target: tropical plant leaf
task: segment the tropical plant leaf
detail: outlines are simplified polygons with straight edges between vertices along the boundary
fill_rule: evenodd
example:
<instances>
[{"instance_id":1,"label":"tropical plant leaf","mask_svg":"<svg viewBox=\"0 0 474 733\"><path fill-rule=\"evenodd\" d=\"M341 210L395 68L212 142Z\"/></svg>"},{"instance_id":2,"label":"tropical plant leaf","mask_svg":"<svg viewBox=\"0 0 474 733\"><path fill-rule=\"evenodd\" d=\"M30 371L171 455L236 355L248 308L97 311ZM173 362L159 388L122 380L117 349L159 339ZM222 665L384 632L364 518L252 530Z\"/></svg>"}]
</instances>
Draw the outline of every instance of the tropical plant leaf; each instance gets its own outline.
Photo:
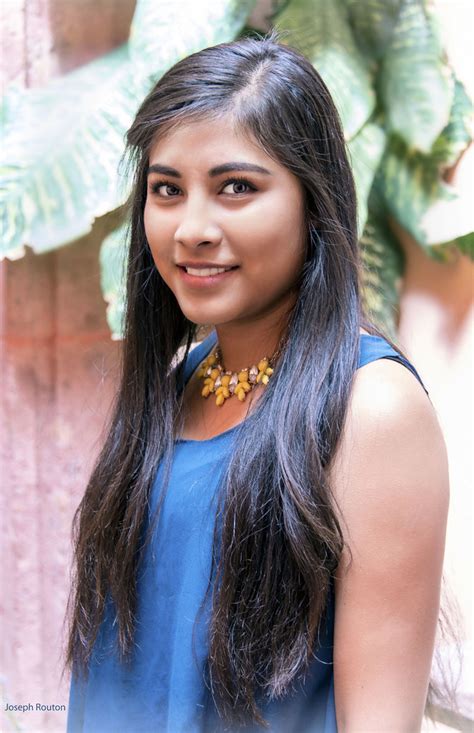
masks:
<instances>
[{"instance_id":1,"label":"tropical plant leaf","mask_svg":"<svg viewBox=\"0 0 474 733\"><path fill-rule=\"evenodd\" d=\"M114 340L122 339L123 335L123 320L125 309L126 279L126 271L129 235L129 226L127 221L114 230L103 240L100 252L101 286L104 299L107 304L107 321Z\"/></svg>"},{"instance_id":2,"label":"tropical plant leaf","mask_svg":"<svg viewBox=\"0 0 474 733\"><path fill-rule=\"evenodd\" d=\"M453 96L452 76L446 62L442 46L431 17L425 8L422 0L404 0L393 34L391 42L382 60L378 81L380 96L386 113L388 130L401 136L409 147L427 153L448 122Z\"/></svg>"},{"instance_id":3,"label":"tropical plant leaf","mask_svg":"<svg viewBox=\"0 0 474 733\"><path fill-rule=\"evenodd\" d=\"M435 142L429 155L409 150L406 144L396 136L392 136L376 179L376 187L383 195L386 207L429 253L432 257L441 261L449 259L449 252L453 244L472 257L471 233L474 229L474 214L467 197L460 197L454 188L442 180L443 171L456 163L471 141L472 103L459 80L454 80L454 95L448 123Z\"/></svg>"},{"instance_id":4,"label":"tropical plant leaf","mask_svg":"<svg viewBox=\"0 0 474 733\"><path fill-rule=\"evenodd\" d=\"M132 64L141 77L149 79L150 85L159 79L164 72L181 59L203 48L232 40L244 26L248 16L256 4L256 0L182 0L139 0L132 23L130 38L130 56Z\"/></svg>"},{"instance_id":5,"label":"tropical plant leaf","mask_svg":"<svg viewBox=\"0 0 474 733\"><path fill-rule=\"evenodd\" d=\"M94 219L117 207L125 199L117 171L118 162L123 150L123 133L133 116L137 104L126 45L51 83L45 88L26 90L11 89L3 100L4 143L1 155L0 172L2 176L1 217L3 236L2 254L13 258L24 255L24 244L30 244L35 252L43 252L65 244L90 231Z\"/></svg>"},{"instance_id":6,"label":"tropical plant leaf","mask_svg":"<svg viewBox=\"0 0 474 733\"><path fill-rule=\"evenodd\" d=\"M447 241L439 244L432 245L429 250L430 257L435 260L443 264L450 264L456 257L459 252L467 256L472 260L474 260L474 232L469 232L468 234L459 237L454 240Z\"/></svg>"},{"instance_id":7,"label":"tropical plant leaf","mask_svg":"<svg viewBox=\"0 0 474 733\"><path fill-rule=\"evenodd\" d=\"M472 137L471 128L472 124L473 104L463 85L459 80L454 79L454 94L448 124L435 142L432 149L431 154L441 168L450 167L456 163L462 153L472 141Z\"/></svg>"},{"instance_id":8,"label":"tropical plant leaf","mask_svg":"<svg viewBox=\"0 0 474 733\"><path fill-rule=\"evenodd\" d=\"M347 10L342 0L293 0L278 16L275 23L277 29L290 32L288 36L281 38L283 42L296 48L309 58L326 83L334 99L340 115L347 140L355 136L372 114L375 106L375 96L369 62L356 45L348 20Z\"/></svg>"},{"instance_id":9,"label":"tropical plant leaf","mask_svg":"<svg viewBox=\"0 0 474 733\"><path fill-rule=\"evenodd\" d=\"M398 318L398 310L401 280L404 268L404 255L395 237L390 230L386 218L369 206L369 216L360 243L363 268L363 300L368 316L385 329L389 336L396 337Z\"/></svg>"},{"instance_id":10,"label":"tropical plant leaf","mask_svg":"<svg viewBox=\"0 0 474 733\"><path fill-rule=\"evenodd\" d=\"M366 0L362 2L358 0L346 0L350 20L356 40L363 53L371 56L376 60L380 59L390 42L398 19L403 0Z\"/></svg>"},{"instance_id":11,"label":"tropical plant leaf","mask_svg":"<svg viewBox=\"0 0 474 733\"><path fill-rule=\"evenodd\" d=\"M473 217L459 216L458 208L460 199L454 188L443 181L440 175L438 161L433 157L409 150L403 140L392 135L375 178L374 185L381 196L387 209L430 255L435 256L435 251L430 252L432 245L452 242L473 232ZM436 216L439 223L442 219L442 226L433 227L430 220L434 221Z\"/></svg>"},{"instance_id":12,"label":"tropical plant leaf","mask_svg":"<svg viewBox=\"0 0 474 733\"><path fill-rule=\"evenodd\" d=\"M453 244L464 254L470 257L471 260L474 260L474 233L470 233L458 238Z\"/></svg>"},{"instance_id":13,"label":"tropical plant leaf","mask_svg":"<svg viewBox=\"0 0 474 733\"><path fill-rule=\"evenodd\" d=\"M138 106L150 88L151 80L158 77L179 58L210 43L229 41L238 33L255 1L221 0L218 4L211 0L172 2L168 0L138 0L129 43L73 72L51 82L47 87L29 90L11 90L6 96L1 114L4 122L4 142L0 170L3 178L0 219L4 236L0 254L12 258L23 256L26 243L36 252L44 252L77 239L90 231L95 218L119 207L128 196L128 181L120 178L119 165L124 149L124 135L133 120Z\"/></svg>"},{"instance_id":14,"label":"tropical plant leaf","mask_svg":"<svg viewBox=\"0 0 474 733\"><path fill-rule=\"evenodd\" d=\"M382 127L375 123L366 123L362 129L348 144L348 150L355 181L357 197L358 217L358 230L361 235L366 224L368 209L368 199L375 175L385 148L386 136Z\"/></svg>"}]
</instances>

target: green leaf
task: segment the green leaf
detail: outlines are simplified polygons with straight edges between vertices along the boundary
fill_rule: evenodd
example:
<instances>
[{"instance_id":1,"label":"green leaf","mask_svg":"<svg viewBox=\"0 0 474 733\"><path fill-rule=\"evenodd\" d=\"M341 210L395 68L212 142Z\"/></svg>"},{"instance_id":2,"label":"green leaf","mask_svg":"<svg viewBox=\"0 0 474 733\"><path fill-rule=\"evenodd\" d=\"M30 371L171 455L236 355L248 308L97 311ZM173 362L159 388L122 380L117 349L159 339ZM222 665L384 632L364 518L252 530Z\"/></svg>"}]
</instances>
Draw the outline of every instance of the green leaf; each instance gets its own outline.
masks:
<instances>
[{"instance_id":1,"label":"green leaf","mask_svg":"<svg viewBox=\"0 0 474 733\"><path fill-rule=\"evenodd\" d=\"M279 15L275 24L278 29L291 32L281 40L301 51L312 63L327 85L338 109L347 140L355 136L372 114L375 106L375 94L373 88L369 61L362 54L356 44L349 24L347 11L342 0L293 0Z\"/></svg>"},{"instance_id":2,"label":"green leaf","mask_svg":"<svg viewBox=\"0 0 474 733\"><path fill-rule=\"evenodd\" d=\"M375 123L368 123L362 129L348 144L348 150L354 176L356 187L358 211L358 229L360 234L364 231L367 217L367 202L376 171L378 167L384 151L386 138L383 128Z\"/></svg>"},{"instance_id":3,"label":"green leaf","mask_svg":"<svg viewBox=\"0 0 474 733\"><path fill-rule=\"evenodd\" d=\"M460 209L466 208L454 188L443 181L440 175L438 162L434 157L411 151L401 139L394 136L390 139L374 182L377 191L381 196L387 209L429 254L432 245L451 242L470 233L473 229L472 209L468 212L469 218Z\"/></svg>"},{"instance_id":4,"label":"green leaf","mask_svg":"<svg viewBox=\"0 0 474 733\"><path fill-rule=\"evenodd\" d=\"M24 244L30 244L35 252L43 252L65 244L89 232L95 218L119 206L127 193L117 171L118 163L123 150L123 133L132 120L137 105L127 47L123 46L110 54L52 82L45 88L26 90L10 89L3 101L4 138L0 162L2 182L0 201L3 236L2 254L13 258L24 255Z\"/></svg>"},{"instance_id":5,"label":"green leaf","mask_svg":"<svg viewBox=\"0 0 474 733\"><path fill-rule=\"evenodd\" d=\"M363 53L371 56L375 59L380 59L391 40L399 15L403 0L366 0L362 2L358 0L345 0L348 8L350 21L353 28L356 40Z\"/></svg>"},{"instance_id":6,"label":"green leaf","mask_svg":"<svg viewBox=\"0 0 474 733\"><path fill-rule=\"evenodd\" d=\"M140 76L155 81L169 68L181 59L203 48L232 40L244 26L248 16L256 4L256 0L196 0L192 1L160 0L139 0L131 27L130 42L130 55L132 64Z\"/></svg>"},{"instance_id":7,"label":"green leaf","mask_svg":"<svg viewBox=\"0 0 474 733\"><path fill-rule=\"evenodd\" d=\"M404 255L396 239L389 229L386 218L370 209L369 216L360 242L363 267L362 275L363 283L363 300L366 311L373 320L387 330L388 335L395 337L397 332L398 312L401 278L404 270Z\"/></svg>"},{"instance_id":8,"label":"green leaf","mask_svg":"<svg viewBox=\"0 0 474 733\"><path fill-rule=\"evenodd\" d=\"M464 254L466 254L472 260L474 260L474 233L472 232L459 238L452 243Z\"/></svg>"},{"instance_id":9,"label":"green leaf","mask_svg":"<svg viewBox=\"0 0 474 733\"><path fill-rule=\"evenodd\" d=\"M23 256L26 243L36 252L45 252L77 239L90 231L96 218L118 208L127 198L129 182L121 178L119 166L125 143L124 136L153 80L160 77L179 58L212 43L229 41L237 34L255 0L230 0L190 2L171 2L167 0L138 0L129 43L73 72L51 82L47 87L28 90L10 90L6 96L1 114L4 125L4 135L0 168L2 179L0 220L4 237L0 254L13 258Z\"/></svg>"},{"instance_id":10,"label":"green leaf","mask_svg":"<svg viewBox=\"0 0 474 733\"><path fill-rule=\"evenodd\" d=\"M404 139L409 147L428 153L434 142L448 122L453 95L453 85L451 75L445 60L441 43L435 31L434 25L421 0L404 0L392 39L383 59L378 80L381 99L387 116L387 123L389 131L396 133Z\"/></svg>"},{"instance_id":11,"label":"green leaf","mask_svg":"<svg viewBox=\"0 0 474 733\"><path fill-rule=\"evenodd\" d=\"M431 154L440 167L450 167L456 163L462 153L468 146L472 140L471 127L473 109L473 105L463 85L459 80L454 80L454 94L448 124L434 143Z\"/></svg>"},{"instance_id":12,"label":"green leaf","mask_svg":"<svg viewBox=\"0 0 474 733\"><path fill-rule=\"evenodd\" d=\"M107 319L114 341L123 338L123 320L125 309L126 281L126 271L129 235L128 222L124 223L113 231L103 240L100 252L101 286L104 299L107 304Z\"/></svg>"},{"instance_id":13,"label":"green leaf","mask_svg":"<svg viewBox=\"0 0 474 733\"><path fill-rule=\"evenodd\" d=\"M461 237L460 237L453 241L445 242L441 244L433 245L430 249L430 253L434 259L444 264L444 263L449 264L456 260L459 254L460 253L467 256L472 260L474 260L474 232L471 232Z\"/></svg>"},{"instance_id":14,"label":"green leaf","mask_svg":"<svg viewBox=\"0 0 474 733\"><path fill-rule=\"evenodd\" d=\"M474 260L474 232L469 232L469 233L454 240L448 241L438 244L432 245L430 248L430 256L439 262L448 264L453 262L455 260L459 253L466 255L472 260Z\"/></svg>"}]
</instances>

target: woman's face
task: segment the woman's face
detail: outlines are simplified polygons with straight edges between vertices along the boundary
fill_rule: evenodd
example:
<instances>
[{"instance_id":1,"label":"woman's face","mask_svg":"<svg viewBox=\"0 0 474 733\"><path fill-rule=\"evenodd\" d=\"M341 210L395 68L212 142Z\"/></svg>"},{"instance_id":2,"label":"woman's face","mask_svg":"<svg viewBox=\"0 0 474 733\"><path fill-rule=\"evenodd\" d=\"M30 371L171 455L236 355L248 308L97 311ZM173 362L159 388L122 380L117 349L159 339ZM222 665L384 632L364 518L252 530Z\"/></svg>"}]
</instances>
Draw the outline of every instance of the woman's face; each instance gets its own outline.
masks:
<instances>
[{"instance_id":1,"label":"woman's face","mask_svg":"<svg viewBox=\"0 0 474 733\"><path fill-rule=\"evenodd\" d=\"M219 325L234 322L243 323L283 311L294 299L294 288L305 258L304 195L300 181L284 167L269 157L259 146L234 131L230 121L209 121L185 123L155 143L150 152L147 196L144 214L146 236L158 271L175 296L184 315L194 323ZM221 275L206 269L215 266L233 269Z\"/></svg>"}]
</instances>

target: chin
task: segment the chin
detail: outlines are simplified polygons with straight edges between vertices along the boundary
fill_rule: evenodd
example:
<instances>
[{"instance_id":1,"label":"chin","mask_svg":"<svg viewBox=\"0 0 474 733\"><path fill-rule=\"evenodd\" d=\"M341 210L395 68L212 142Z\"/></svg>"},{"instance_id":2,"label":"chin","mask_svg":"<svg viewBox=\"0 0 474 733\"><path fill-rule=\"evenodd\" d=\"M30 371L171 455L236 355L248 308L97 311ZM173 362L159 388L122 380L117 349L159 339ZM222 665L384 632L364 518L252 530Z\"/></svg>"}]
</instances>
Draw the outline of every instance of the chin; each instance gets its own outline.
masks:
<instances>
[{"instance_id":1,"label":"chin","mask_svg":"<svg viewBox=\"0 0 474 733\"><path fill-rule=\"evenodd\" d=\"M191 308L184 306L178 301L180 307L183 314L188 320L197 325L206 325L210 324L217 325L222 325L235 320L239 319L239 314L227 313L222 310L211 310L204 307L198 308Z\"/></svg>"},{"instance_id":2,"label":"chin","mask_svg":"<svg viewBox=\"0 0 474 733\"><path fill-rule=\"evenodd\" d=\"M216 318L210 314L208 315L201 312L199 315L193 314L188 315L183 311L184 314L187 319L198 326L208 326L212 324L213 327L225 324L235 319Z\"/></svg>"}]
</instances>

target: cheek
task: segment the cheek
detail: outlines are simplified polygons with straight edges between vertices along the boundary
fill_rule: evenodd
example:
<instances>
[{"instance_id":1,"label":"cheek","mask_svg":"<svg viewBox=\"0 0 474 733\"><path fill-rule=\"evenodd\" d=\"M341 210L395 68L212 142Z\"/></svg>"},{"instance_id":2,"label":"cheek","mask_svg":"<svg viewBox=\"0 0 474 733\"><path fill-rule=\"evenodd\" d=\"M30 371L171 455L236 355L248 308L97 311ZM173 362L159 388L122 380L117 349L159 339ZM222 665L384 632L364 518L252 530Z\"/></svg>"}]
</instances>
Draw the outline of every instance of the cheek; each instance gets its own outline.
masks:
<instances>
[{"instance_id":1,"label":"cheek","mask_svg":"<svg viewBox=\"0 0 474 733\"><path fill-rule=\"evenodd\" d=\"M153 216L153 211L151 206L148 202L148 199L145 205L143 214L145 230L146 230L148 236L148 230L151 228Z\"/></svg>"},{"instance_id":2,"label":"cheek","mask_svg":"<svg viewBox=\"0 0 474 733\"><path fill-rule=\"evenodd\" d=\"M153 250L153 244L156 238L156 233L157 229L153 222L153 216L150 207L145 206L144 213L144 224L145 234L148 242Z\"/></svg>"},{"instance_id":3,"label":"cheek","mask_svg":"<svg viewBox=\"0 0 474 733\"><path fill-rule=\"evenodd\" d=\"M268 192L259 200L258 205L249 209L248 215L241 218L241 224L244 228L247 224L261 240L295 241L300 239L304 212L302 197L293 193L288 194L288 190L279 188L272 192Z\"/></svg>"},{"instance_id":4,"label":"cheek","mask_svg":"<svg viewBox=\"0 0 474 733\"><path fill-rule=\"evenodd\" d=\"M163 221L156 214L151 206L145 206L144 213L144 224L145 234L155 261L156 262L166 259L167 249L166 244L168 240L166 231L163 225Z\"/></svg>"},{"instance_id":5,"label":"cheek","mask_svg":"<svg viewBox=\"0 0 474 733\"><path fill-rule=\"evenodd\" d=\"M169 264L170 260L169 250L166 246L166 239L164 238L162 228L156 220L157 216L154 216L153 211L145 207L144 214L144 224L145 234L149 247L155 267L159 274L167 285L171 287L171 276Z\"/></svg>"},{"instance_id":6,"label":"cheek","mask_svg":"<svg viewBox=\"0 0 474 733\"><path fill-rule=\"evenodd\" d=\"M291 203L287 202L279 202L279 207L271 207L266 211L260 211L257 216L242 217L239 221L232 239L235 244L235 251L240 250L242 261L246 263L248 272L252 272L269 283L278 274L292 273L300 270L303 265L305 257L304 235L299 202Z\"/></svg>"}]
</instances>

